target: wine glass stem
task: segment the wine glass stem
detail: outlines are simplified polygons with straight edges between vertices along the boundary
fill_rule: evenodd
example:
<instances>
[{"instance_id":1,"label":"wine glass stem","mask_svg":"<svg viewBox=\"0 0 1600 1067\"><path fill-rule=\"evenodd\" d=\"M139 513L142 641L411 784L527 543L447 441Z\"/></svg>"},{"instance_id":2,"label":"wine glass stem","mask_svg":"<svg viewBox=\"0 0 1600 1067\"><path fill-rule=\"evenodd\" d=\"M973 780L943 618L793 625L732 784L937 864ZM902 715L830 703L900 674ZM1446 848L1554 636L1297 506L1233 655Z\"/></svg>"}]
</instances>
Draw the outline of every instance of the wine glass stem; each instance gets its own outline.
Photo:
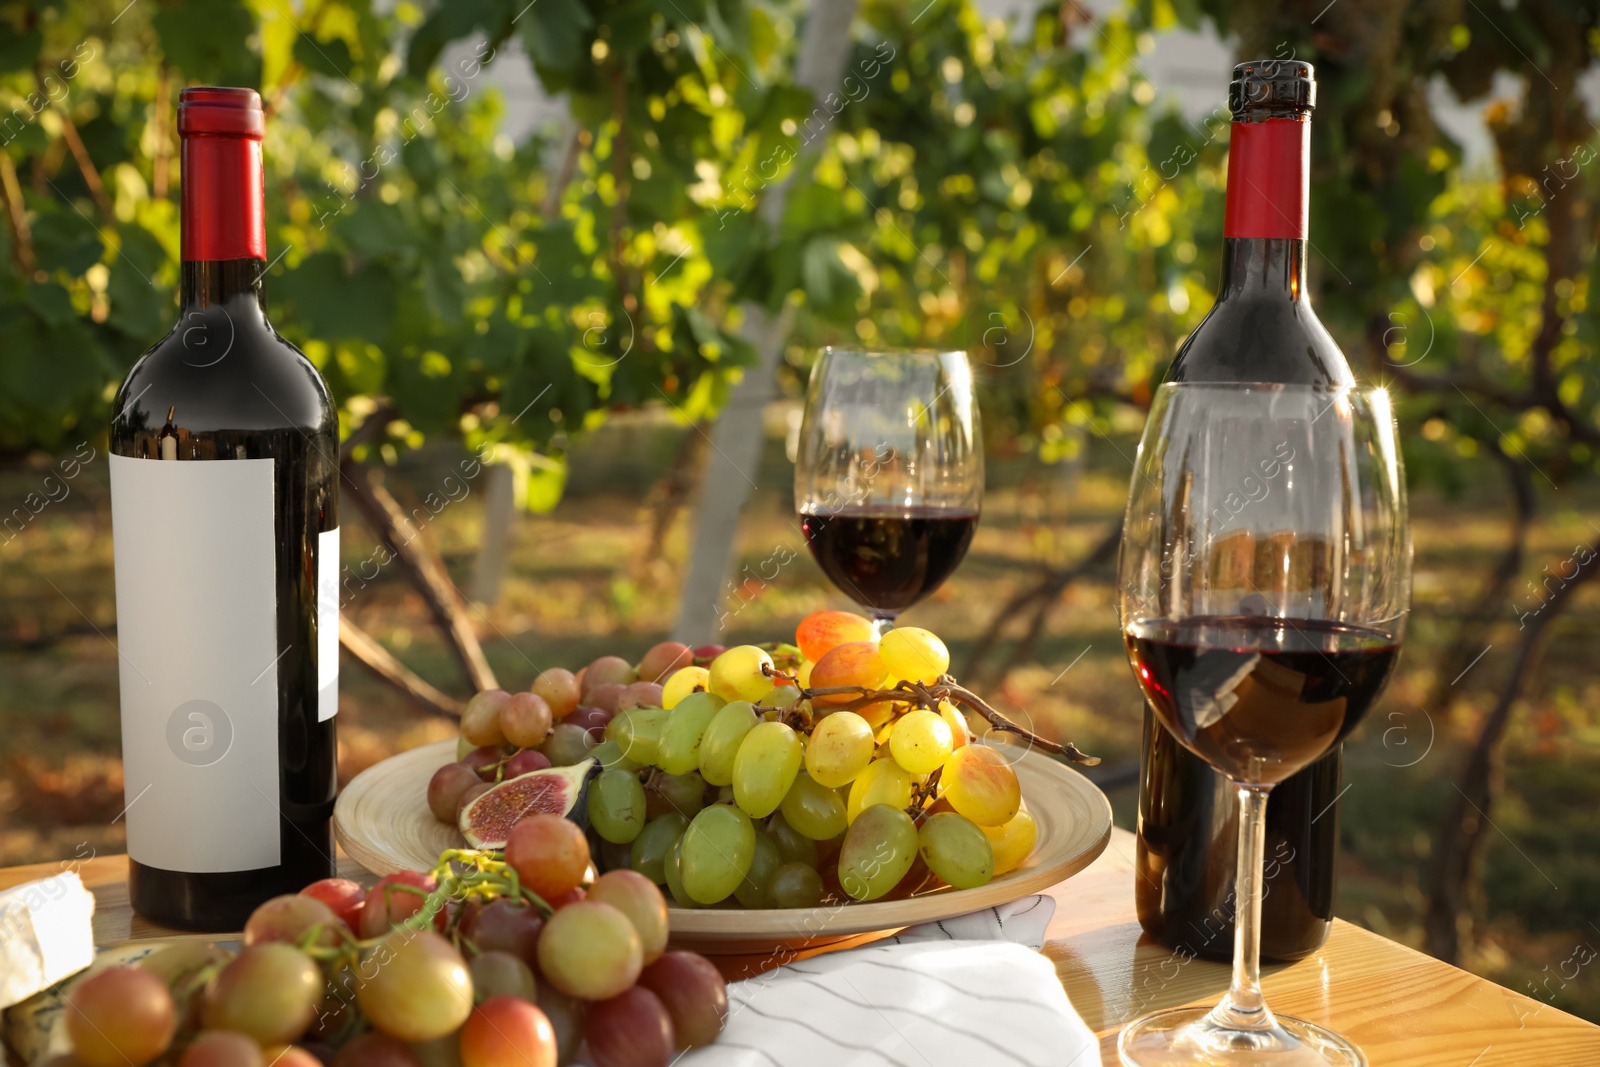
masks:
<instances>
[{"instance_id":1,"label":"wine glass stem","mask_svg":"<svg viewBox=\"0 0 1600 1067\"><path fill-rule=\"evenodd\" d=\"M880 639L887 631L893 627L896 615L874 612L872 618L873 631L875 640Z\"/></svg>"},{"instance_id":2,"label":"wine glass stem","mask_svg":"<svg viewBox=\"0 0 1600 1067\"><path fill-rule=\"evenodd\" d=\"M1259 963L1265 833L1265 812L1270 786L1234 783L1239 802L1238 853L1235 886L1235 942L1231 985L1227 995L1211 1013L1214 1018L1235 1029L1266 1029L1277 1025L1261 993Z\"/></svg>"}]
</instances>

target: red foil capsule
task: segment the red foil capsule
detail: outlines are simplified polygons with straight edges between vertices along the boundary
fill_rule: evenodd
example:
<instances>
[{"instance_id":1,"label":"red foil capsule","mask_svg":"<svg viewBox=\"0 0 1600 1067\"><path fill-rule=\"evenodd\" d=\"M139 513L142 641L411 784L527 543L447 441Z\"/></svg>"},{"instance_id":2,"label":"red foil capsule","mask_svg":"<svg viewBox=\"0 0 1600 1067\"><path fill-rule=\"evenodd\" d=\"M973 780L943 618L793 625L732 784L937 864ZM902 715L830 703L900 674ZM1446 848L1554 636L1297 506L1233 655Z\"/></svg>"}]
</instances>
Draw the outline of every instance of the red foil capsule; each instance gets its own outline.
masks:
<instances>
[{"instance_id":1,"label":"red foil capsule","mask_svg":"<svg viewBox=\"0 0 1600 1067\"><path fill-rule=\"evenodd\" d=\"M1297 118L1281 117L1252 122L1235 121L1231 127L1224 236L1230 238L1273 238L1306 239L1307 232L1310 123Z\"/></svg>"},{"instance_id":2,"label":"red foil capsule","mask_svg":"<svg viewBox=\"0 0 1600 1067\"><path fill-rule=\"evenodd\" d=\"M178 109L178 124L182 147L182 258L185 262L266 259L261 143L265 121L259 94L250 88L198 87L181 90Z\"/></svg>"}]
</instances>

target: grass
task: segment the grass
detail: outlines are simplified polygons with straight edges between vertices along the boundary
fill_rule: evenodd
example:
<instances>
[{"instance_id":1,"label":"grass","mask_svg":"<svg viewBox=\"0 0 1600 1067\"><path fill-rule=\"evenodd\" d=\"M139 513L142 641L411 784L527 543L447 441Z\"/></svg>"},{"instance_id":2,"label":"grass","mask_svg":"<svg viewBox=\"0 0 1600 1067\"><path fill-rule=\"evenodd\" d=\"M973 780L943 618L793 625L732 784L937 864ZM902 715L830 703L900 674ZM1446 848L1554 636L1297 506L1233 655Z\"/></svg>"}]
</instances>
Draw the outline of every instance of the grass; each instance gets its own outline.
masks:
<instances>
[{"instance_id":1,"label":"grass","mask_svg":"<svg viewBox=\"0 0 1600 1067\"><path fill-rule=\"evenodd\" d=\"M21 530L0 533L0 865L40 861L123 848L109 498L102 452ZM1593 817L1593 783L1600 778L1600 669L1590 635L1600 619L1600 594L1588 589L1557 624L1505 741L1501 785L1464 924L1464 966L1546 1003L1600 1022L1600 917L1600 821ZM1347 748L1339 906L1340 916L1405 943L1419 945L1431 849L1468 744L1508 670L1518 614L1538 603L1522 581L1488 652L1456 683L1449 717L1429 722L1419 709L1458 612L1471 603L1506 534L1507 507L1487 475L1483 491L1449 500L1419 488L1413 498L1417 563L1414 611L1399 675ZM498 603L474 614L491 663L505 686L526 686L545 665L578 666L604 652L635 658L671 628L691 524L680 517L659 559L648 559L648 490L667 464L680 430L641 417L596 432L574 453L570 492L553 514L518 518L511 572ZM906 618L945 636L959 669L1000 602L1047 563L1069 560L1095 543L1122 508L1130 442L1094 443L1087 463L1071 470L1012 460L992 464L983 524L958 575ZM1033 663L1011 672L989 696L1018 717L1116 763L1136 759L1141 705L1122 655L1111 582L1099 578L1074 585L1055 608ZM749 473L758 484L739 529L740 563L755 567L784 545L794 554L774 580L741 587L741 606L720 641L784 637L809 610L844 605L806 553L790 509L790 469L780 441L772 439ZM346 660L341 678L340 767L344 779L396 751L453 733L452 724L426 716ZM460 677L419 600L392 566L353 598L351 616L411 666L446 689L461 691ZM1524 577L1564 561L1600 520L1600 488L1580 487L1547 497ZM478 485L444 510L421 534L442 551L458 586L469 588L482 519ZM403 502L414 503L441 481L453 455L435 451L409 456L389 478ZM51 462L0 471L0 510L42 500ZM343 549L347 563L367 558L374 542L353 516L346 516ZM1132 827L1134 789L1112 792L1119 825Z\"/></svg>"}]
</instances>

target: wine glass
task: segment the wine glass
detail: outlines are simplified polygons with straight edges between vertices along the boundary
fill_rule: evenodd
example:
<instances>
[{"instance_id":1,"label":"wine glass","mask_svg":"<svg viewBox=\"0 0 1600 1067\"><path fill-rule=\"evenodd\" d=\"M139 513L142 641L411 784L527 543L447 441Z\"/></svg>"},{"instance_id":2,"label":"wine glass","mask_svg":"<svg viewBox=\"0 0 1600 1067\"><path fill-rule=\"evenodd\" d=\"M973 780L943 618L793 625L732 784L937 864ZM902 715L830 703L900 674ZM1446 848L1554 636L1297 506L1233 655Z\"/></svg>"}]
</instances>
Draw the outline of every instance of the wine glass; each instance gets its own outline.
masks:
<instances>
[{"instance_id":1,"label":"wine glass","mask_svg":"<svg viewBox=\"0 0 1600 1067\"><path fill-rule=\"evenodd\" d=\"M1121 621L1128 658L1156 717L1178 741L1231 780L1240 806L1233 975L1229 992L1214 1009L1170 1009L1133 1021L1120 1034L1118 1050L1125 1065L1365 1065L1365 1057L1351 1042L1315 1024L1271 1013L1259 986L1259 931L1265 807L1271 787L1318 759L1356 726L1385 685L1396 661L1410 597L1411 553L1403 470L1389 398L1383 389L1184 383L1162 385L1153 399L1132 477L1119 564Z\"/></svg>"},{"instance_id":2,"label":"wine glass","mask_svg":"<svg viewBox=\"0 0 1600 1067\"><path fill-rule=\"evenodd\" d=\"M823 350L809 378L795 474L795 506L810 550L831 581L870 613L880 635L900 613L938 588L958 566L970 545L980 513L984 479L980 424L972 371L965 353L924 350L862 351L829 347Z\"/></svg>"}]
</instances>

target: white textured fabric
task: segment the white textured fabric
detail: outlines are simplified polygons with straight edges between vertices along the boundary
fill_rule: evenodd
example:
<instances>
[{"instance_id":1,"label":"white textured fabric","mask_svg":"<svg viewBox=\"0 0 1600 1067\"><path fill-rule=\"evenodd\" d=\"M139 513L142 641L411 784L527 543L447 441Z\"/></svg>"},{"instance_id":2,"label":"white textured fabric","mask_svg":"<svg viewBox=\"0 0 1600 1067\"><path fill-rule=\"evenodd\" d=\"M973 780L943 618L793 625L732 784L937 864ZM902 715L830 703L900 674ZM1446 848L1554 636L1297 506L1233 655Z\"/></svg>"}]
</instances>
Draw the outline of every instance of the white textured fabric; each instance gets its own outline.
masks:
<instances>
[{"instance_id":1,"label":"white textured fabric","mask_svg":"<svg viewBox=\"0 0 1600 1067\"><path fill-rule=\"evenodd\" d=\"M678 1057L676 1067L1003 1067L1080 1067L1097 1062L1098 1041L1070 1005L1050 962L1037 952L1055 902L1049 898L1030 897L999 908L908 929L898 936L855 949L815 956L730 985L728 1026L714 1045Z\"/></svg>"}]
</instances>

